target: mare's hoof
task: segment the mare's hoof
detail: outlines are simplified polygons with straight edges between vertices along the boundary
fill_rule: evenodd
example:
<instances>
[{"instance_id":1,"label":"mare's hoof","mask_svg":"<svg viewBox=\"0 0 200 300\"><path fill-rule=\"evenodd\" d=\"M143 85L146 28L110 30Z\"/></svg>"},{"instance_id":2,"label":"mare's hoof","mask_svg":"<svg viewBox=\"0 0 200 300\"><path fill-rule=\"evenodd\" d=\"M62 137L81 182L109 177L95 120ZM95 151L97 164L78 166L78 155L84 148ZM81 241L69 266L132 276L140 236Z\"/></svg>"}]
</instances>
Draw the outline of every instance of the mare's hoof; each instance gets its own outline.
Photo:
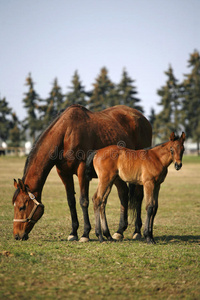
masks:
<instances>
[{"instance_id":1,"label":"mare's hoof","mask_svg":"<svg viewBox=\"0 0 200 300\"><path fill-rule=\"evenodd\" d=\"M115 240L120 241L124 240L123 239L123 235L119 233L114 233L115 234L111 237Z\"/></svg>"},{"instance_id":2,"label":"mare's hoof","mask_svg":"<svg viewBox=\"0 0 200 300\"><path fill-rule=\"evenodd\" d=\"M137 240L141 240L141 234L139 233L135 233L132 238L132 239Z\"/></svg>"},{"instance_id":3,"label":"mare's hoof","mask_svg":"<svg viewBox=\"0 0 200 300\"><path fill-rule=\"evenodd\" d=\"M79 241L80 242L84 243L89 242L89 238L87 237L81 237Z\"/></svg>"},{"instance_id":4,"label":"mare's hoof","mask_svg":"<svg viewBox=\"0 0 200 300\"><path fill-rule=\"evenodd\" d=\"M78 236L70 235L68 237L68 241L77 241L78 240Z\"/></svg>"},{"instance_id":5,"label":"mare's hoof","mask_svg":"<svg viewBox=\"0 0 200 300\"><path fill-rule=\"evenodd\" d=\"M152 238L147 238L147 244L156 244L155 240Z\"/></svg>"}]
</instances>

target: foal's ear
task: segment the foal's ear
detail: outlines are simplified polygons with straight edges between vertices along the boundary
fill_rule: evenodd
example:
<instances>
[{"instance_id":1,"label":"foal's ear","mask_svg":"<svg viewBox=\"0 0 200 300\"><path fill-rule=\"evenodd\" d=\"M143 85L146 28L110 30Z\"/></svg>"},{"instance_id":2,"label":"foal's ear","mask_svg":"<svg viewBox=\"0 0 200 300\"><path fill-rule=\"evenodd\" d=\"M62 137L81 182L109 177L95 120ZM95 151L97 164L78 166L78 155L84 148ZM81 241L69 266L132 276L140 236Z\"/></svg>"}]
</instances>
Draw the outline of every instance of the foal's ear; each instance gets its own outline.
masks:
<instances>
[{"instance_id":1,"label":"foal's ear","mask_svg":"<svg viewBox=\"0 0 200 300\"><path fill-rule=\"evenodd\" d=\"M170 140L173 141L175 140L175 135L173 131L170 136Z\"/></svg>"},{"instance_id":2,"label":"foal's ear","mask_svg":"<svg viewBox=\"0 0 200 300\"><path fill-rule=\"evenodd\" d=\"M14 186L17 190L18 186L16 179L14 179Z\"/></svg>"},{"instance_id":3,"label":"foal's ear","mask_svg":"<svg viewBox=\"0 0 200 300\"><path fill-rule=\"evenodd\" d=\"M184 132L182 132L181 138L184 143L186 136Z\"/></svg>"}]
</instances>

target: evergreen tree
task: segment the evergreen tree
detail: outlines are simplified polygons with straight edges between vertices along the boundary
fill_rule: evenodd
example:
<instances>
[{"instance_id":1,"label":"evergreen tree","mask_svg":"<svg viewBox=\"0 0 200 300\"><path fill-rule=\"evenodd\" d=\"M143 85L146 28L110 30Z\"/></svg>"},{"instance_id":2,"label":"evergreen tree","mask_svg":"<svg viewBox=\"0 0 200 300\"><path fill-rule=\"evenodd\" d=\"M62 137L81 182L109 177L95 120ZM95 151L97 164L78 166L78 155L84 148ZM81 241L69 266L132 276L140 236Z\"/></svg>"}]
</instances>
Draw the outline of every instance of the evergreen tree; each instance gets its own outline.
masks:
<instances>
[{"instance_id":1,"label":"evergreen tree","mask_svg":"<svg viewBox=\"0 0 200 300\"><path fill-rule=\"evenodd\" d=\"M156 118L156 114L154 108L151 108L151 109L150 113L149 118L148 118L153 130L153 133L152 144L155 145L155 141L156 137L154 131L154 126Z\"/></svg>"},{"instance_id":2,"label":"evergreen tree","mask_svg":"<svg viewBox=\"0 0 200 300\"><path fill-rule=\"evenodd\" d=\"M82 84L80 80L80 78L77 71L75 71L75 72L72 79L71 84L72 82L72 86L69 87L71 91L66 95L66 100L64 104L64 107L74 104L79 104L85 106L87 102L86 103L86 98L88 94L89 93L85 92L85 88Z\"/></svg>"},{"instance_id":3,"label":"evergreen tree","mask_svg":"<svg viewBox=\"0 0 200 300\"><path fill-rule=\"evenodd\" d=\"M27 93L25 93L25 98L23 99L24 105L24 106L27 110L28 115L26 119L25 120L25 128L28 129L29 129L30 135L33 139L33 143L35 141L36 135L37 130L41 129L41 122L38 120L37 111L39 107L38 103L39 99L39 97L35 90L34 89L34 84L32 78L30 73L26 79L26 81L25 85L28 86L29 89Z\"/></svg>"},{"instance_id":4,"label":"evergreen tree","mask_svg":"<svg viewBox=\"0 0 200 300\"><path fill-rule=\"evenodd\" d=\"M91 97L89 101L89 108L94 111L99 111L108 107L111 105L111 98L113 101L113 98L111 94L111 92L114 88L114 84L111 81L108 76L108 72L106 68L104 67L103 67L100 72L99 76L96 78L96 82L93 85L94 89L93 89Z\"/></svg>"},{"instance_id":5,"label":"evergreen tree","mask_svg":"<svg viewBox=\"0 0 200 300\"><path fill-rule=\"evenodd\" d=\"M200 155L200 54L196 49L190 56L188 63L189 63L188 67L191 68L191 73L185 75L186 79L184 81L182 86L183 90L183 107L182 109L183 123L185 127L187 137L191 137L197 144L198 155Z\"/></svg>"},{"instance_id":6,"label":"evergreen tree","mask_svg":"<svg viewBox=\"0 0 200 300\"><path fill-rule=\"evenodd\" d=\"M0 99L0 139L2 139L4 141L8 140L9 136L9 131L12 125L11 118L12 113L12 109L9 106L7 100L6 102L6 98L2 98L4 99Z\"/></svg>"},{"instance_id":7,"label":"evergreen tree","mask_svg":"<svg viewBox=\"0 0 200 300\"><path fill-rule=\"evenodd\" d=\"M22 139L22 132L20 127L20 123L18 119L16 114L14 113L12 113L12 127L9 132L10 146L15 147L19 147L20 145L20 143Z\"/></svg>"},{"instance_id":8,"label":"evergreen tree","mask_svg":"<svg viewBox=\"0 0 200 300\"><path fill-rule=\"evenodd\" d=\"M134 96L137 95L136 87L133 85L135 81L131 79L128 75L127 71L124 69L122 74L122 78L119 84L118 85L118 91L120 99L119 102L121 104L128 105L126 106L132 107L141 111L142 112L144 112L143 108L139 105L140 99Z\"/></svg>"},{"instance_id":9,"label":"evergreen tree","mask_svg":"<svg viewBox=\"0 0 200 300\"><path fill-rule=\"evenodd\" d=\"M53 86L49 94L49 97L45 100L45 104L40 106L40 110L42 113L41 117L42 121L43 128L46 128L49 124L55 117L62 108L63 104L63 100L64 96L63 96L61 88L58 84L58 81L56 77L53 83Z\"/></svg>"},{"instance_id":10,"label":"evergreen tree","mask_svg":"<svg viewBox=\"0 0 200 300\"><path fill-rule=\"evenodd\" d=\"M165 140L169 138L171 132L173 131L176 133L178 133L180 129L180 105L179 101L180 93L180 84L179 86L178 81L174 76L172 67L170 65L169 69L164 73L166 74L168 78L166 82L165 86L161 87L157 92L160 97L161 97L161 101L157 104L163 107L161 111L156 117L154 129L154 131L156 135L160 136L161 140Z\"/></svg>"}]
</instances>

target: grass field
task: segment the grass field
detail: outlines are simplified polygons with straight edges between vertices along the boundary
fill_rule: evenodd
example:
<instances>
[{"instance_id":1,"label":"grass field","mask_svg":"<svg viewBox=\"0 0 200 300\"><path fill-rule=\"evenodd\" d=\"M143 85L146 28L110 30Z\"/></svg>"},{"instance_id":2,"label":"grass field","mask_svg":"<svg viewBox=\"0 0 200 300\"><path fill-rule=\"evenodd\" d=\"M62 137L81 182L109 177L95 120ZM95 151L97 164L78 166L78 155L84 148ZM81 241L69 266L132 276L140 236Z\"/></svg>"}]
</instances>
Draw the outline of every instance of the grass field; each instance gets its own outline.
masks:
<instances>
[{"instance_id":1,"label":"grass field","mask_svg":"<svg viewBox=\"0 0 200 300\"><path fill-rule=\"evenodd\" d=\"M77 242L68 242L67 238L71 228L71 222L64 188L54 168L50 174L44 188L42 201L45 206L45 213L41 220L36 224L29 236L29 240L23 242L14 240L12 234L13 207L11 201L14 190L13 183L13 178L21 178L25 161L25 158L0 158L0 288L0 299L200 299L200 157L184 157L182 170L177 172L174 168L170 167L168 176L162 185L159 200L159 208L155 221L154 234L157 245L147 245L144 240L134 242L131 238L133 231L133 223L131 223L125 233L124 242L107 242L100 244L97 239L94 232L94 220L92 202L90 204L90 216L92 227L90 236L91 242L85 244ZM108 200L107 209L108 223L112 234L117 229L119 218L119 201L114 187ZM78 201L79 193L77 180L75 177L78 215L80 223L79 236L81 236L83 229L83 222L82 215ZM90 191L90 200L95 190L97 181L93 179ZM143 224L145 219L145 210L143 206Z\"/></svg>"}]
</instances>

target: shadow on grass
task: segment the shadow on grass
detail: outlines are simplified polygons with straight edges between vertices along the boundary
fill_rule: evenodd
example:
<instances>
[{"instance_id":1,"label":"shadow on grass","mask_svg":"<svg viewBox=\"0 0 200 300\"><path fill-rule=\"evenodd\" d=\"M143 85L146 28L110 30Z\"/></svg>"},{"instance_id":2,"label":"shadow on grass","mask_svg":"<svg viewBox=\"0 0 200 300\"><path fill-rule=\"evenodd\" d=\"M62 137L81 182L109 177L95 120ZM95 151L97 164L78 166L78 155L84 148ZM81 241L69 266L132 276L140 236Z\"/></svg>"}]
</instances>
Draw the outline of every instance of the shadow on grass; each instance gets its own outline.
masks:
<instances>
[{"instance_id":1,"label":"shadow on grass","mask_svg":"<svg viewBox=\"0 0 200 300\"><path fill-rule=\"evenodd\" d=\"M164 236L159 236L155 237L156 242L159 243L159 242L163 244L171 243L175 243L186 242L193 244L200 244L200 235L168 235L162 235Z\"/></svg>"}]
</instances>

